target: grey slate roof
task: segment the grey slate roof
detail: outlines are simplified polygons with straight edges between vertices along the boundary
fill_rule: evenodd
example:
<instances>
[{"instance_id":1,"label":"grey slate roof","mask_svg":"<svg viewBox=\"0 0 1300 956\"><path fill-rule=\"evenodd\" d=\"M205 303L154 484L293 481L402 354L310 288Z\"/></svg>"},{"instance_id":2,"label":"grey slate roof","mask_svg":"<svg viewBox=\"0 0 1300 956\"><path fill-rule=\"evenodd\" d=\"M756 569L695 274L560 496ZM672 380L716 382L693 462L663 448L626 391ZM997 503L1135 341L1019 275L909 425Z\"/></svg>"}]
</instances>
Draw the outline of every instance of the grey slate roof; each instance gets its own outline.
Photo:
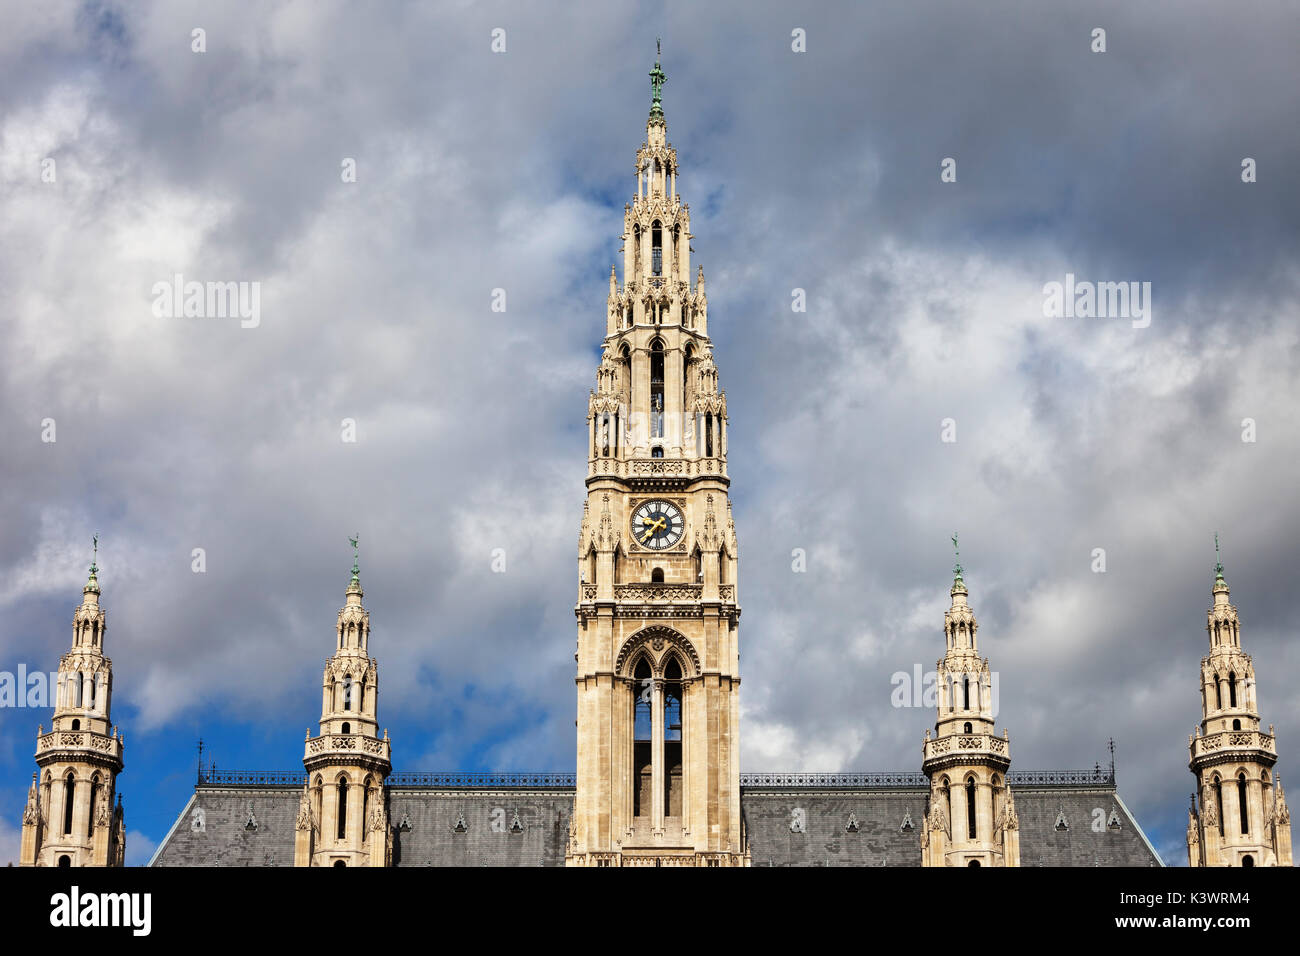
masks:
<instances>
[{"instance_id":1,"label":"grey slate roof","mask_svg":"<svg viewBox=\"0 0 1300 956\"><path fill-rule=\"evenodd\" d=\"M926 792L924 787L838 788L742 787L742 809L754 866L918 866ZM445 788L389 787L389 822L395 827L394 866L563 866L573 795L572 788ZM239 787L199 785L149 864L153 866L291 866L300 786L284 784ZM1013 787L1021 822L1021 866L1163 866L1113 786ZM792 829L798 808L801 828ZM848 829L851 813L858 829ZM1067 827L1056 828L1062 813Z\"/></svg>"}]
</instances>

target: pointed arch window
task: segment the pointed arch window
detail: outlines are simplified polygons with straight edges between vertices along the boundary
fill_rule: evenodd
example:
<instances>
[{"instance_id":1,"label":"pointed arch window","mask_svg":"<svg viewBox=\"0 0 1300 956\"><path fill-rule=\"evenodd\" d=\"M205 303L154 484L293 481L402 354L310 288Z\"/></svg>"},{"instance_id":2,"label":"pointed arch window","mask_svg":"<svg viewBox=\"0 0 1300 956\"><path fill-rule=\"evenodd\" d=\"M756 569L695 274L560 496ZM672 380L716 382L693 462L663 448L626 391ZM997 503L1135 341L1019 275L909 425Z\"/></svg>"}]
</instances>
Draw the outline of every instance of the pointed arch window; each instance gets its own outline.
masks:
<instances>
[{"instance_id":1,"label":"pointed arch window","mask_svg":"<svg viewBox=\"0 0 1300 956\"><path fill-rule=\"evenodd\" d=\"M352 689L353 685L351 676L347 675L344 679L343 684L343 709L346 713L352 709Z\"/></svg>"},{"instance_id":2,"label":"pointed arch window","mask_svg":"<svg viewBox=\"0 0 1300 956\"><path fill-rule=\"evenodd\" d=\"M364 841L366 835L370 809L369 807L372 778L368 775L362 784L363 792L363 800L361 820L362 822L362 836Z\"/></svg>"},{"instance_id":3,"label":"pointed arch window","mask_svg":"<svg viewBox=\"0 0 1300 956\"><path fill-rule=\"evenodd\" d=\"M1221 837L1225 835L1225 825L1223 809L1222 788L1220 777L1216 776L1213 779L1212 787L1220 835Z\"/></svg>"},{"instance_id":4,"label":"pointed arch window","mask_svg":"<svg viewBox=\"0 0 1300 956\"><path fill-rule=\"evenodd\" d=\"M338 781L337 839L341 841L345 839L346 833L347 816L348 784L346 776L341 776Z\"/></svg>"},{"instance_id":5,"label":"pointed arch window","mask_svg":"<svg viewBox=\"0 0 1300 956\"><path fill-rule=\"evenodd\" d=\"M635 668L632 688L634 693L633 716L633 815L637 817L647 817L651 814L652 773L653 697L653 680L648 662L643 657Z\"/></svg>"},{"instance_id":6,"label":"pointed arch window","mask_svg":"<svg viewBox=\"0 0 1300 956\"><path fill-rule=\"evenodd\" d=\"M73 816L75 793L75 777L71 772L65 777L64 798L64 835L70 835L73 830Z\"/></svg>"},{"instance_id":7,"label":"pointed arch window","mask_svg":"<svg viewBox=\"0 0 1300 956\"><path fill-rule=\"evenodd\" d=\"M1235 672L1230 671L1228 683L1229 693L1229 707L1237 707L1236 680Z\"/></svg>"},{"instance_id":8,"label":"pointed arch window","mask_svg":"<svg viewBox=\"0 0 1300 956\"><path fill-rule=\"evenodd\" d=\"M1240 827L1241 834L1245 835L1249 833L1249 820L1247 788L1247 781L1244 773L1240 773L1237 780Z\"/></svg>"},{"instance_id":9,"label":"pointed arch window","mask_svg":"<svg viewBox=\"0 0 1300 956\"><path fill-rule=\"evenodd\" d=\"M966 788L967 818L968 828L968 838L973 841L976 839L976 809L975 805L976 791L975 779L972 777L967 779Z\"/></svg>"},{"instance_id":10,"label":"pointed arch window","mask_svg":"<svg viewBox=\"0 0 1300 956\"><path fill-rule=\"evenodd\" d=\"M664 437L664 369L665 365L664 346L662 340L657 338L651 346L650 359L650 403L651 437Z\"/></svg>"},{"instance_id":11,"label":"pointed arch window","mask_svg":"<svg viewBox=\"0 0 1300 956\"><path fill-rule=\"evenodd\" d=\"M682 788L683 772L682 750L683 730L683 694L682 671L678 662L674 657L668 664L665 670L663 699L664 705L664 812L666 817L680 817L682 813L683 792Z\"/></svg>"},{"instance_id":12,"label":"pointed arch window","mask_svg":"<svg viewBox=\"0 0 1300 956\"><path fill-rule=\"evenodd\" d=\"M90 789L89 812L87 815L87 836L93 836L95 811L101 790L101 782L99 774L97 773L92 776Z\"/></svg>"},{"instance_id":13,"label":"pointed arch window","mask_svg":"<svg viewBox=\"0 0 1300 956\"><path fill-rule=\"evenodd\" d=\"M652 225L651 238L651 257L652 275L659 276L663 274L663 265L662 228L660 222L656 220ZM656 164L656 176L657 174L657 162Z\"/></svg>"}]
</instances>

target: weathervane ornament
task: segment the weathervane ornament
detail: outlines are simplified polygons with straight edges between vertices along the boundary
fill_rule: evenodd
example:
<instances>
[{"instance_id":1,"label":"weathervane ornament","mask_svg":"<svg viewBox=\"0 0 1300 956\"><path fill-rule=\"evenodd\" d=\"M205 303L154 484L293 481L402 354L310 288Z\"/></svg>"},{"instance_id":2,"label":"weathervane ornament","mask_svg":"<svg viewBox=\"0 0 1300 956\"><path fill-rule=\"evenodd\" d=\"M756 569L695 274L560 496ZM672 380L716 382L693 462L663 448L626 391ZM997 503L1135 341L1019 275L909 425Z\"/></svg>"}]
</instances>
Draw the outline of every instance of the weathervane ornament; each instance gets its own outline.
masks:
<instances>
[{"instance_id":1,"label":"weathervane ornament","mask_svg":"<svg viewBox=\"0 0 1300 956\"><path fill-rule=\"evenodd\" d=\"M1221 580L1223 577L1223 566L1221 561L1218 535L1216 531L1215 536L1216 561L1215 570L1217 578Z\"/></svg>"},{"instance_id":2,"label":"weathervane ornament","mask_svg":"<svg viewBox=\"0 0 1300 956\"><path fill-rule=\"evenodd\" d=\"M359 574L358 551L358 545L359 533L347 539L354 549L354 564L352 570L353 581L356 581Z\"/></svg>"},{"instance_id":3,"label":"weathervane ornament","mask_svg":"<svg viewBox=\"0 0 1300 956\"><path fill-rule=\"evenodd\" d=\"M954 571L957 579L960 580L963 573L963 569L960 563L960 557L958 541L958 533L955 532L951 539L954 549L956 560Z\"/></svg>"},{"instance_id":4,"label":"weathervane ornament","mask_svg":"<svg viewBox=\"0 0 1300 956\"><path fill-rule=\"evenodd\" d=\"M93 575L97 573L97 551L98 535L96 532L93 537L93 549L92 564L89 569L90 574Z\"/></svg>"}]
</instances>

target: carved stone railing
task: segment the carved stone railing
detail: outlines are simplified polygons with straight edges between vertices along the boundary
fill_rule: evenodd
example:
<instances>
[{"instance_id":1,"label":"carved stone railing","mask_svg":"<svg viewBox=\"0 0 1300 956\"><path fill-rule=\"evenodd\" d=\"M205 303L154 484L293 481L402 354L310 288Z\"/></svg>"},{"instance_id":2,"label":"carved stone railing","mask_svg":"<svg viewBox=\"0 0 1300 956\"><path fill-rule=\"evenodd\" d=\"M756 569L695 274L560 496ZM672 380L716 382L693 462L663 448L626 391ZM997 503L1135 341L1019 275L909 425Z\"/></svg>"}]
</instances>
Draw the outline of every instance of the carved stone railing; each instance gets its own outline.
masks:
<instances>
[{"instance_id":1,"label":"carved stone railing","mask_svg":"<svg viewBox=\"0 0 1300 956\"><path fill-rule=\"evenodd\" d=\"M381 739L359 734L329 734L306 740L304 755L308 757L319 754L331 752L352 751L389 760L391 756L391 742L385 739Z\"/></svg>"},{"instance_id":2,"label":"carved stone railing","mask_svg":"<svg viewBox=\"0 0 1300 956\"><path fill-rule=\"evenodd\" d=\"M614 585L615 600L624 603L683 603L698 602L702 597L703 585L646 583Z\"/></svg>"},{"instance_id":3,"label":"carved stone railing","mask_svg":"<svg viewBox=\"0 0 1300 956\"><path fill-rule=\"evenodd\" d=\"M1009 744L1005 738L990 734L961 734L953 736L947 736L925 741L923 748L923 761L951 754L974 753L991 753L1000 757L1009 757Z\"/></svg>"},{"instance_id":4,"label":"carved stone railing","mask_svg":"<svg viewBox=\"0 0 1300 956\"><path fill-rule=\"evenodd\" d=\"M660 583L634 583L614 586L614 600L625 603L668 604L699 602L703 597L703 585ZM581 584L580 589L579 603L588 603L596 600L598 592L597 584ZM735 603L736 585L720 585L718 589L720 602L729 604Z\"/></svg>"},{"instance_id":5,"label":"carved stone railing","mask_svg":"<svg viewBox=\"0 0 1300 956\"><path fill-rule=\"evenodd\" d=\"M671 478L678 477L727 476L726 459L717 456L694 459L662 459L640 458L624 459L602 456L589 461L589 476L612 476L624 478L660 477Z\"/></svg>"},{"instance_id":6,"label":"carved stone railing","mask_svg":"<svg viewBox=\"0 0 1300 956\"><path fill-rule=\"evenodd\" d=\"M40 755L53 750L66 749L90 750L120 760L122 755L122 743L120 738L87 731L58 731L41 735L37 739L36 755Z\"/></svg>"},{"instance_id":7,"label":"carved stone railing","mask_svg":"<svg viewBox=\"0 0 1300 956\"><path fill-rule=\"evenodd\" d=\"M1276 754L1276 741L1274 736L1260 731L1222 731L1193 738L1190 746L1192 760L1206 755L1243 750L1262 750L1271 754Z\"/></svg>"}]
</instances>

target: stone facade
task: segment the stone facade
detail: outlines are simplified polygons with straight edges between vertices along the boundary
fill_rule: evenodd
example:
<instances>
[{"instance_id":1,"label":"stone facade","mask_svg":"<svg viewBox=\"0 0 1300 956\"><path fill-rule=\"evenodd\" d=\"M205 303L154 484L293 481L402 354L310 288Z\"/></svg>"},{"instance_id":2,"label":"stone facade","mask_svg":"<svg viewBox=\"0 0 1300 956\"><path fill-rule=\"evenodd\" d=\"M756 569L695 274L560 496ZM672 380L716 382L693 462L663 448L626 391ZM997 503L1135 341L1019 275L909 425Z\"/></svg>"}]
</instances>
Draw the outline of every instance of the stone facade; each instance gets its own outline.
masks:
<instances>
[{"instance_id":1,"label":"stone facade","mask_svg":"<svg viewBox=\"0 0 1300 956\"><path fill-rule=\"evenodd\" d=\"M371 617L364 607L358 567L354 560L353 573L337 620L335 654L326 661L322 685L322 706L318 737L306 736L304 760L306 775L295 820L295 866L388 866L392 844L383 782L391 770L391 747L386 731L380 739L377 726L378 662L368 656Z\"/></svg>"},{"instance_id":2,"label":"stone facade","mask_svg":"<svg viewBox=\"0 0 1300 956\"><path fill-rule=\"evenodd\" d=\"M953 603L945 615L946 656L937 663L937 718L934 740L926 730L922 768L930 783L924 825L920 829L923 866L1019 866L1019 823L1014 798L1006 777L1011 762L1009 735L995 735L989 661L979 658L976 621L958 563L950 595Z\"/></svg>"},{"instance_id":3,"label":"stone facade","mask_svg":"<svg viewBox=\"0 0 1300 956\"><path fill-rule=\"evenodd\" d=\"M97 562L92 563L82 602L74 614L72 648L60 658L53 721L49 732L37 728L36 759L38 774L34 773L22 819L19 863L23 866L122 866L125 852L124 812L119 794L114 806L117 776L123 769L124 737L111 722L112 662L104 653L107 611L99 605L100 589L97 579Z\"/></svg>"},{"instance_id":4,"label":"stone facade","mask_svg":"<svg viewBox=\"0 0 1300 956\"><path fill-rule=\"evenodd\" d=\"M1217 562L1212 606L1207 613L1209 653L1201 662L1202 721L1189 738L1190 766L1198 788L1192 799L1187 828L1189 866L1293 866L1289 812L1280 778L1274 771L1278 749L1271 724L1267 734L1261 730L1252 657L1242 651L1240 621L1236 607L1229 602L1230 591L1223 576L1223 565Z\"/></svg>"},{"instance_id":5,"label":"stone facade","mask_svg":"<svg viewBox=\"0 0 1300 956\"><path fill-rule=\"evenodd\" d=\"M707 305L702 270L691 287L690 210L675 190L678 164L658 99L664 75L656 62L654 102L636 162L636 194L624 211L622 288L611 266L603 356L588 406L588 478L578 551L577 654L577 786L568 861L571 865L743 864L739 787L737 542L728 495L726 398L720 390L707 328Z\"/></svg>"}]
</instances>

